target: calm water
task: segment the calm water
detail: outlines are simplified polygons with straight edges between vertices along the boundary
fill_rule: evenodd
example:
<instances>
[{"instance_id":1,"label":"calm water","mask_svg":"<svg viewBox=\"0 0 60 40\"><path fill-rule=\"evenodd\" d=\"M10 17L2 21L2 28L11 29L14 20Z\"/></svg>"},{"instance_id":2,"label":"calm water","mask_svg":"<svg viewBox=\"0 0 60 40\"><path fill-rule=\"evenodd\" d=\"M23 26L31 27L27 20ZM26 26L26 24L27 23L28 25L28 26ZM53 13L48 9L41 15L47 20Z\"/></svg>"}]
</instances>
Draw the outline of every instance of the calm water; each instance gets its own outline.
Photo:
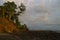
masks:
<instances>
[{"instance_id":1,"label":"calm water","mask_svg":"<svg viewBox=\"0 0 60 40\"><path fill-rule=\"evenodd\" d=\"M60 32L60 24L46 24L42 25L39 25L38 27L38 25L30 27L28 28L31 30L50 30L55 31L59 30Z\"/></svg>"}]
</instances>

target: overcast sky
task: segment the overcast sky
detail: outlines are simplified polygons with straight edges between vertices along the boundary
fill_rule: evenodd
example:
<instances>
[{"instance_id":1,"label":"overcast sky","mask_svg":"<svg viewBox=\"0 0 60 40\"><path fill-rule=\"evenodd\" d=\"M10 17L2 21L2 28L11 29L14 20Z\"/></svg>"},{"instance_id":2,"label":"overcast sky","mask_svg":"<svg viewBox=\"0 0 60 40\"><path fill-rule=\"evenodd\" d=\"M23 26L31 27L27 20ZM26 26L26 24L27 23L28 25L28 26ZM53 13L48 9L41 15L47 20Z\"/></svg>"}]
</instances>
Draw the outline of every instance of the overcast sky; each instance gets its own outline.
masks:
<instances>
[{"instance_id":1,"label":"overcast sky","mask_svg":"<svg viewBox=\"0 0 60 40\"><path fill-rule=\"evenodd\" d=\"M19 20L23 23L26 23L29 28L34 29L44 29L45 27L45 29L48 28L46 29L50 28L50 29L55 27L48 27L46 26L47 27L43 26L43 28L41 26L41 25L50 24L60 24L60 0L22 0L22 2L25 4L26 8L26 10L23 15L19 16ZM21 0L8 0L11 1L15 1L15 2L18 6L19 4L20 6ZM6 1L7 0L0 0L0 5ZM60 27L56 27L54 28L56 29L60 28Z\"/></svg>"}]
</instances>

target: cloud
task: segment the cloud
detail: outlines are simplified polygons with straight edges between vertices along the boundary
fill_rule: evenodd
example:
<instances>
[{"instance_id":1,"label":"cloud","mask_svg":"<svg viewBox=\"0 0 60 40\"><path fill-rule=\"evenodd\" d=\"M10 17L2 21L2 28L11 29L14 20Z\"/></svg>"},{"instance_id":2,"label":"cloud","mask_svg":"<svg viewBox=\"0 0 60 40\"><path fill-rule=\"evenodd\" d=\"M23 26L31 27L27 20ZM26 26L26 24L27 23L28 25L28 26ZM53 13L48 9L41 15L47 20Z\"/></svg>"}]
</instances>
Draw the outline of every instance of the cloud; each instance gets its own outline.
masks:
<instances>
[{"instance_id":1,"label":"cloud","mask_svg":"<svg viewBox=\"0 0 60 40\"><path fill-rule=\"evenodd\" d=\"M10 1L10 2L14 0L8 0L6 1Z\"/></svg>"},{"instance_id":2,"label":"cloud","mask_svg":"<svg viewBox=\"0 0 60 40\"><path fill-rule=\"evenodd\" d=\"M36 18L29 22L29 23L33 25L34 23L34 25L39 24L48 24L49 19L48 15L49 17L48 13L44 13L46 14L42 14L42 16L40 15L36 17L38 18Z\"/></svg>"},{"instance_id":3,"label":"cloud","mask_svg":"<svg viewBox=\"0 0 60 40\"><path fill-rule=\"evenodd\" d=\"M0 1L0 5L4 4L3 3L3 1Z\"/></svg>"}]
</instances>

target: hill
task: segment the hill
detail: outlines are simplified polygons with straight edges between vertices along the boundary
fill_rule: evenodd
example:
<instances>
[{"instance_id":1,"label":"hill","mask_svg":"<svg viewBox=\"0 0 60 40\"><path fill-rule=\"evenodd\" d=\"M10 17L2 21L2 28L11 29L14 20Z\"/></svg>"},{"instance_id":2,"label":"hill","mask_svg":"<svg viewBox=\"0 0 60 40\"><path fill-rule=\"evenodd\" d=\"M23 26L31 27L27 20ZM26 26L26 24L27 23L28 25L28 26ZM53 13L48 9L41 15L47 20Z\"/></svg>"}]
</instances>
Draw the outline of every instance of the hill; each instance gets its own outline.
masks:
<instances>
[{"instance_id":1,"label":"hill","mask_svg":"<svg viewBox=\"0 0 60 40\"><path fill-rule=\"evenodd\" d=\"M16 31L17 32L21 31L20 30L16 25L16 24L10 21L6 18L4 18L0 17L0 32L7 32L11 33Z\"/></svg>"}]
</instances>

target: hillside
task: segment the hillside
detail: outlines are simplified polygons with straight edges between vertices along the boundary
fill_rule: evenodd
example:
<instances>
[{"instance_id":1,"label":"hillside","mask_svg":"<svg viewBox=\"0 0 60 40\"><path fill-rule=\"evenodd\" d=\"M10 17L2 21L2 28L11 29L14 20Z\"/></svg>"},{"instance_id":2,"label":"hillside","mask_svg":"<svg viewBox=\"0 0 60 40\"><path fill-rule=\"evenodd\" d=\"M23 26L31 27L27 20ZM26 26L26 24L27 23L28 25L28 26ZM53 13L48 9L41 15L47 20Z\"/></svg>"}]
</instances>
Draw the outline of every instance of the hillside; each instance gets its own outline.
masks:
<instances>
[{"instance_id":1,"label":"hillside","mask_svg":"<svg viewBox=\"0 0 60 40\"><path fill-rule=\"evenodd\" d=\"M16 31L17 32L21 30L15 25L17 24L15 24L7 19L8 18L1 18L0 16L0 32L7 32L11 33Z\"/></svg>"}]
</instances>

